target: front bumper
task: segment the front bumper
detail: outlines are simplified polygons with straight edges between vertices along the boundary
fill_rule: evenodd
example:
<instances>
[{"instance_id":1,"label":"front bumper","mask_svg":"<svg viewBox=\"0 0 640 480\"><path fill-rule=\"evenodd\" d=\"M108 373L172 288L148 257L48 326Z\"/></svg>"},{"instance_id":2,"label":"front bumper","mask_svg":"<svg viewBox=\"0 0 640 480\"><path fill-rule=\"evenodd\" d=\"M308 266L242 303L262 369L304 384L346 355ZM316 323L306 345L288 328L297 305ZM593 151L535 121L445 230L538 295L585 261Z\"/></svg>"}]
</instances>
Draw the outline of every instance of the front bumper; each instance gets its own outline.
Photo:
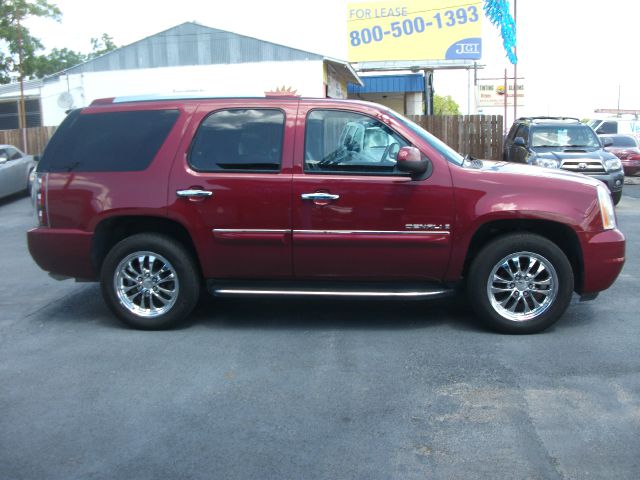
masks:
<instances>
[{"instance_id":1,"label":"front bumper","mask_svg":"<svg viewBox=\"0 0 640 480\"><path fill-rule=\"evenodd\" d=\"M622 160L623 169L625 174L625 175L629 176L634 175L640 172L640 160Z\"/></svg>"},{"instance_id":2,"label":"front bumper","mask_svg":"<svg viewBox=\"0 0 640 480\"><path fill-rule=\"evenodd\" d=\"M591 233L580 237L583 256L583 276L582 287L579 293L583 295L594 293L607 289L613 284L623 267L625 259L625 237L619 230L614 229L596 233Z\"/></svg>"},{"instance_id":3,"label":"front bumper","mask_svg":"<svg viewBox=\"0 0 640 480\"><path fill-rule=\"evenodd\" d=\"M622 191L624 183L624 175L623 170L618 170L610 173L598 175L590 175L588 176L599 180L606 184L611 193Z\"/></svg>"}]
</instances>

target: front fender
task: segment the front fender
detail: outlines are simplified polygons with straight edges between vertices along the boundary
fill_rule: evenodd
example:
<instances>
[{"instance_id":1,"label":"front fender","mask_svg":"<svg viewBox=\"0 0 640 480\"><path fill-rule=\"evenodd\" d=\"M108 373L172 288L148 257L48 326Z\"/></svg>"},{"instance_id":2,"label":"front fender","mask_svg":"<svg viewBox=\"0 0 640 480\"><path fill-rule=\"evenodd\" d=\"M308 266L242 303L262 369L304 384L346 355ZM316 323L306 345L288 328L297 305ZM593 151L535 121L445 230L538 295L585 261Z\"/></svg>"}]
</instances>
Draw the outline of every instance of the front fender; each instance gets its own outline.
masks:
<instances>
[{"instance_id":1,"label":"front fender","mask_svg":"<svg viewBox=\"0 0 640 480\"><path fill-rule=\"evenodd\" d=\"M456 215L453 232L452 255L445 281L457 281L461 278L471 242L474 236L483 226L496 222L505 222L515 230L522 229L526 222L527 228L532 228L536 221L542 222L552 222L569 228L576 233L601 229L598 203L594 189L584 185L552 181L548 179L537 179L533 185L516 176L502 176L505 181L497 182L492 178L486 180L478 175L471 179L461 175L464 184L455 187Z\"/></svg>"}]
</instances>

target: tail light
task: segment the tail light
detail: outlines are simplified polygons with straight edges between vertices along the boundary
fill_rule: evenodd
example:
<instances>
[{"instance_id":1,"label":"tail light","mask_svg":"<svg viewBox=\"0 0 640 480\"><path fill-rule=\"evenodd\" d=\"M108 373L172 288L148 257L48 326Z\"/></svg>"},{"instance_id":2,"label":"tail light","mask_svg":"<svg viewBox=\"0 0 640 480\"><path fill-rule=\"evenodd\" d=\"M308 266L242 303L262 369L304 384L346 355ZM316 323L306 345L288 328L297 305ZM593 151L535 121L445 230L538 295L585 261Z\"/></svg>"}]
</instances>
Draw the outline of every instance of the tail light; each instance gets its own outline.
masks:
<instances>
[{"instance_id":1,"label":"tail light","mask_svg":"<svg viewBox=\"0 0 640 480\"><path fill-rule=\"evenodd\" d=\"M45 227L49 226L47 203L48 175L47 173L37 173L33 187L33 191L36 215L37 223L39 227Z\"/></svg>"}]
</instances>

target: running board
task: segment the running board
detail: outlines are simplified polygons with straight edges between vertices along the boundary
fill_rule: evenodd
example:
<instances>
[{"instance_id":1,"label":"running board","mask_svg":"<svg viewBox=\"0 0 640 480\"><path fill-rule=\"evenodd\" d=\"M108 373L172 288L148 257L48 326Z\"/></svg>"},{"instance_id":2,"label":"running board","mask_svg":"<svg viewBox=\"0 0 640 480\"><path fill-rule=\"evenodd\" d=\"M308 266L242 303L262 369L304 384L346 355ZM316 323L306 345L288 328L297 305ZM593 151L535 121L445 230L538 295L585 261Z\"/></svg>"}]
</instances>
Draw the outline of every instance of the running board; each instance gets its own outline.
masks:
<instances>
[{"instance_id":1,"label":"running board","mask_svg":"<svg viewBox=\"0 0 640 480\"><path fill-rule=\"evenodd\" d=\"M212 295L222 297L249 296L268 296L328 297L377 298L420 299L431 299L447 297L453 294L454 290L442 285L420 284L409 284L405 285L396 283L387 285L377 283L369 285L361 283L353 284L338 283L330 284L323 282L319 284L309 283L290 283L268 282L262 283L248 282L226 283L210 281L208 285L209 290Z\"/></svg>"}]
</instances>

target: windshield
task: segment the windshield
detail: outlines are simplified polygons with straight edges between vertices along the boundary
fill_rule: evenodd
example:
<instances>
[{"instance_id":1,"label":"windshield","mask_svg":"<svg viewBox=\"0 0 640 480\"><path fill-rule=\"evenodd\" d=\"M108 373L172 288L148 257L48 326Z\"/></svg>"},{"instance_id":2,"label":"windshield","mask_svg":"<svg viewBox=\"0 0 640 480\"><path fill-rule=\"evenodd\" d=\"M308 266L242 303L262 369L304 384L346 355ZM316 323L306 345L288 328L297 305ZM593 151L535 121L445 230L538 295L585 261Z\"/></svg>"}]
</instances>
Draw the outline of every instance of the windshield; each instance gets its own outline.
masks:
<instances>
[{"instance_id":1,"label":"windshield","mask_svg":"<svg viewBox=\"0 0 640 480\"><path fill-rule=\"evenodd\" d=\"M392 116L402 124L407 127L413 132L428 143L440 153L449 161L457 165L462 165L464 161L464 157L439 139L411 120L395 112L388 111Z\"/></svg>"},{"instance_id":2,"label":"windshield","mask_svg":"<svg viewBox=\"0 0 640 480\"><path fill-rule=\"evenodd\" d=\"M538 126L532 128L531 139L531 147L570 147L593 148L600 148L600 143L594 131L589 127L581 124L579 125L556 125Z\"/></svg>"},{"instance_id":3,"label":"windshield","mask_svg":"<svg viewBox=\"0 0 640 480\"><path fill-rule=\"evenodd\" d=\"M595 130L598 125L602 122L602 120L592 119L587 122L587 125Z\"/></svg>"}]
</instances>

